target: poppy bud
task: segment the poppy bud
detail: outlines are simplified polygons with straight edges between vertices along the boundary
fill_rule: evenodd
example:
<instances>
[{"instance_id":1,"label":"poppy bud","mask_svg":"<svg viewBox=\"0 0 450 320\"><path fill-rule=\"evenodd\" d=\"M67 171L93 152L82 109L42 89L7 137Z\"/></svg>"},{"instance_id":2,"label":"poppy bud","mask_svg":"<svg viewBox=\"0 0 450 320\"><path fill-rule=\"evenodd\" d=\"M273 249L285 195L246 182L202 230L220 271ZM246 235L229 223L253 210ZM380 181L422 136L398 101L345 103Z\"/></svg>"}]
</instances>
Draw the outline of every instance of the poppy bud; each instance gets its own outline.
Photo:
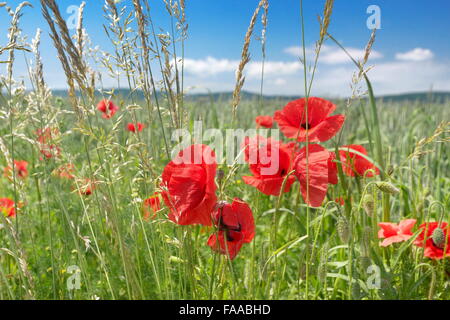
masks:
<instances>
[{"instance_id":1,"label":"poppy bud","mask_svg":"<svg viewBox=\"0 0 450 320\"><path fill-rule=\"evenodd\" d=\"M369 194L367 194L363 197L362 204L362 205L365 211L368 216L372 216L374 211L374 208L375 204L373 196Z\"/></svg>"},{"instance_id":2,"label":"poppy bud","mask_svg":"<svg viewBox=\"0 0 450 320\"><path fill-rule=\"evenodd\" d=\"M385 193L394 194L392 195L397 194L401 191L400 190L390 183L385 181L380 181L382 182L377 182L376 185L378 188L380 190Z\"/></svg>"},{"instance_id":3,"label":"poppy bud","mask_svg":"<svg viewBox=\"0 0 450 320\"><path fill-rule=\"evenodd\" d=\"M349 241L350 233L348 222L348 221L345 216L340 215L337 222L337 229L339 236L342 241L342 242L346 243Z\"/></svg>"},{"instance_id":4,"label":"poppy bud","mask_svg":"<svg viewBox=\"0 0 450 320\"><path fill-rule=\"evenodd\" d=\"M444 249L445 243L445 235L444 231L440 228L437 228L433 231L432 236L432 240L435 246L441 249Z\"/></svg>"}]
</instances>

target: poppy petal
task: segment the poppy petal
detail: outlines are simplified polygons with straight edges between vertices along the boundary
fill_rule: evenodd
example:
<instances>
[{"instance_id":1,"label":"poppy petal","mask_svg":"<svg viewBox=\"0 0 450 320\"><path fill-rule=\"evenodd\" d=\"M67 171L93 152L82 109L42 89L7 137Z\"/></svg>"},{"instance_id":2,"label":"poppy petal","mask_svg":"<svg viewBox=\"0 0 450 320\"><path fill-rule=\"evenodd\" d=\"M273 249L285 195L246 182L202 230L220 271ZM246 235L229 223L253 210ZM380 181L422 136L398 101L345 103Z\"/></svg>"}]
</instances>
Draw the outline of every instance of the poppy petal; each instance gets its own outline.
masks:
<instances>
[{"instance_id":1,"label":"poppy petal","mask_svg":"<svg viewBox=\"0 0 450 320\"><path fill-rule=\"evenodd\" d=\"M341 159L343 172L348 176L352 177L356 175L361 176L372 177L374 174L373 172L369 172L365 174L368 170L375 170L375 176L379 174L379 170L373 163L352 151L355 151L367 157L367 150L363 146L359 145L348 145L346 146L342 146L339 151Z\"/></svg>"},{"instance_id":2,"label":"poppy petal","mask_svg":"<svg viewBox=\"0 0 450 320\"><path fill-rule=\"evenodd\" d=\"M392 236L383 240L381 244L382 247L386 247L394 243L397 243L402 242L407 240L412 236L410 235L394 235L396 236Z\"/></svg>"},{"instance_id":3,"label":"poppy petal","mask_svg":"<svg viewBox=\"0 0 450 320\"><path fill-rule=\"evenodd\" d=\"M342 127L345 120L345 115L336 115L327 118L315 126L311 131L309 140L312 142L323 142L328 140L335 136L339 131Z\"/></svg>"},{"instance_id":4,"label":"poppy petal","mask_svg":"<svg viewBox=\"0 0 450 320\"><path fill-rule=\"evenodd\" d=\"M381 229L380 228L379 235L378 233L379 238L388 238L397 235L399 230L398 226L394 223L385 223L383 222L378 224Z\"/></svg>"},{"instance_id":5,"label":"poppy petal","mask_svg":"<svg viewBox=\"0 0 450 320\"><path fill-rule=\"evenodd\" d=\"M196 224L211 225L211 213L217 200L215 193L215 180L216 166L214 152L208 147L204 145L192 145L179 153L179 155L165 167L162 176L163 200L170 209L169 218L176 223L181 225ZM200 163L195 163L198 155Z\"/></svg>"},{"instance_id":6,"label":"poppy petal","mask_svg":"<svg viewBox=\"0 0 450 320\"><path fill-rule=\"evenodd\" d=\"M300 182L301 190L304 202L313 207L320 207L325 197L328 187L328 166L329 152L321 146L317 144L308 145L308 157L306 153L306 147L302 148L297 156L294 164L295 174Z\"/></svg>"},{"instance_id":7,"label":"poppy petal","mask_svg":"<svg viewBox=\"0 0 450 320\"><path fill-rule=\"evenodd\" d=\"M399 225L400 232L403 234L411 234L412 236L412 229L416 223L416 219L407 219L400 222Z\"/></svg>"},{"instance_id":8,"label":"poppy petal","mask_svg":"<svg viewBox=\"0 0 450 320\"><path fill-rule=\"evenodd\" d=\"M250 243L253 239L255 234L255 226L254 219L252 211L248 205L248 204L241 200L237 198L235 198L232 204L232 210L235 212L239 212L239 220L242 230L244 234L244 239L242 240L246 243Z\"/></svg>"}]
</instances>

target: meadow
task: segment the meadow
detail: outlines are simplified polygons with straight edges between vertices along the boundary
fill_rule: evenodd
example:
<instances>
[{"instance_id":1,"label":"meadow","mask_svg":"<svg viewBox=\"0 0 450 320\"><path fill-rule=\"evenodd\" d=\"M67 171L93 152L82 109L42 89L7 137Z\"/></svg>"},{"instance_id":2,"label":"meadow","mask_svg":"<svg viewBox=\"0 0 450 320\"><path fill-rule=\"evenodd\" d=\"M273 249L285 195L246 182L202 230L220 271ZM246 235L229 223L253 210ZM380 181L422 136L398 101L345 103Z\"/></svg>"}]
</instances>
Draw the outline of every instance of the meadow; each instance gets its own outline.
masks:
<instances>
[{"instance_id":1,"label":"meadow","mask_svg":"<svg viewBox=\"0 0 450 320\"><path fill-rule=\"evenodd\" d=\"M45 66L40 62L39 33L26 43L20 32L20 20L26 17L26 5L11 9L11 22L7 44L0 44L0 60L5 68L0 79L0 212L0 299L381 299L450 299L450 232L448 227L450 202L450 158L449 137L450 101L436 101L431 94L427 99L390 101L377 98L371 87L367 61L355 61L355 78L348 81L354 86L354 95L347 99L330 99L336 106L335 113L346 117L336 134L319 144L334 156L338 184L328 183L319 205L311 205L310 159L306 148L306 174L302 175L291 166L282 175L280 190L290 183L289 191L267 195L243 180L254 173L246 163L218 163L210 186L220 207L212 203L206 215L220 214L224 201L230 204L238 197L251 209L253 232L235 245L243 230L230 228L221 218L212 218L209 223L181 225L176 217L180 206L171 204L171 185L166 185L162 176L173 157L172 151L179 141L170 138L177 128L193 132L195 122L200 120L205 129L256 129L255 117L281 111L292 99L265 97L262 84L260 93L240 98L245 85L245 65L250 60L249 45L255 25L262 19L263 29L269 3L263 0L259 3L243 41L242 60L237 72L236 88L232 95L195 97L184 94L182 54L188 34L183 0L166 2L172 28L168 34L156 34L147 1L133 0L133 6L125 10L113 1L105 1L104 33L115 46L115 52L95 56L79 18L76 33L70 34L55 1L45 0L40 2L67 79L67 92L62 96L54 95L45 82ZM333 0L325 3L316 49L316 61L310 61L298 95L309 97L321 46L326 41L336 41L326 32L332 17ZM30 61L29 88L13 78L14 61L24 53ZM197 177L195 171L177 187L178 196L191 204ZM95 66L120 75L118 88L102 89ZM395 234L380 236L381 223L398 223L407 219L416 221L406 232L389 229ZM305 126L306 140L298 142L292 152L316 142L308 140L310 121ZM225 238L225 248L207 244L213 236ZM368 152L347 153L346 145L362 145ZM358 159L370 169L362 173L353 166ZM380 244L391 236L400 237L385 247ZM374 34L365 49L368 57L375 38ZM297 141L279 134L283 144ZM299 182L306 178L306 198ZM232 257L228 251L230 245L238 247ZM192 144L209 144L194 137ZM433 222L441 233L429 231Z\"/></svg>"}]
</instances>

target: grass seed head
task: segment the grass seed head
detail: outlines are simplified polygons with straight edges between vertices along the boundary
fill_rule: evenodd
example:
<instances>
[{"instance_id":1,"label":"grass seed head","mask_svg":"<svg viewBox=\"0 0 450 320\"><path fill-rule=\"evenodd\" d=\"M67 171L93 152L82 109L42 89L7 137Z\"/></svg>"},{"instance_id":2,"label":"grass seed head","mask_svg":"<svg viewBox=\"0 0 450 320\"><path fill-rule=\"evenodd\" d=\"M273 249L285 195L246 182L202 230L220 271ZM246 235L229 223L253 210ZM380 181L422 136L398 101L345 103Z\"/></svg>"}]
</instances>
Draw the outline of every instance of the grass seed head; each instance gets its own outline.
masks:
<instances>
[{"instance_id":1,"label":"grass seed head","mask_svg":"<svg viewBox=\"0 0 450 320\"><path fill-rule=\"evenodd\" d=\"M326 281L327 273L328 252L329 248L328 243L326 243L323 248L322 247L320 258L320 262L317 271L317 276L320 282L324 283Z\"/></svg>"},{"instance_id":2,"label":"grass seed head","mask_svg":"<svg viewBox=\"0 0 450 320\"><path fill-rule=\"evenodd\" d=\"M350 232L349 225L348 221L346 217L342 215L340 215L337 222L337 230L340 238L344 243L348 243L350 236Z\"/></svg>"}]
</instances>

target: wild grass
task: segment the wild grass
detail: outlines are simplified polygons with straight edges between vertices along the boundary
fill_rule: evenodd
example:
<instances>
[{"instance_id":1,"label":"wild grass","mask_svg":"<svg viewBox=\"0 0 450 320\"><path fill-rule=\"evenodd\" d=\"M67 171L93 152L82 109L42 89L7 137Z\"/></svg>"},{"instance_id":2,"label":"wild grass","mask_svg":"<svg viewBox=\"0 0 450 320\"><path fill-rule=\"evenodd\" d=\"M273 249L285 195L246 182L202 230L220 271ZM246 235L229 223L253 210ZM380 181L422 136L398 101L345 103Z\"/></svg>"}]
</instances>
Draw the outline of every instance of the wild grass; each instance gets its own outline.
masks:
<instances>
[{"instance_id":1,"label":"wild grass","mask_svg":"<svg viewBox=\"0 0 450 320\"><path fill-rule=\"evenodd\" d=\"M114 52L95 52L92 48L81 15L75 34L71 35L54 0L41 0L42 10L67 79L68 98L55 98L45 83L45 69L39 53L40 31L29 45L23 38L19 26L21 15L28 9L26 3L12 10L9 42L0 48L0 57L6 56L7 73L0 80L0 167L14 166L14 160L28 160L30 176L24 180L15 176L0 178L0 197L15 199L17 214L15 218L0 217L0 299L450 299L449 260L434 261L423 257L423 249L414 247L411 241L388 248L380 248L377 222L414 218L420 222L438 220L449 221L450 167L449 135L450 103L420 102L393 103L375 99L370 89L370 74L365 66L367 59L355 66L354 87L365 78L369 87L368 96L356 91L351 100L335 100L339 111L346 114L345 126L338 136L325 144L331 151L342 144L363 144L382 169L382 176L374 178L348 178L341 174L339 184L330 188L324 206L310 209L301 201L298 184L280 197L266 196L242 182L241 177L248 172L247 166L219 165L226 182L219 181L221 201L240 197L252 207L256 225L256 238L232 261L211 251L206 242L210 229L198 226L178 226L167 219L167 208L161 209L154 220L143 220L142 201L159 189L161 171L169 160L172 146L171 133L178 128L193 129L194 121L201 119L206 128L253 128L255 116L272 113L286 104L286 99L264 100L263 69L260 98L252 100L240 99L251 36L260 10L268 17L268 1L260 1L250 23L238 68L236 89L231 100L189 100L184 97L183 69L184 47L188 31L184 1L165 0L170 26L170 32L157 34L149 1L133 0L132 8L118 7L114 1L105 1L105 35L114 45ZM55 127L60 133L51 142L61 147L60 156L41 160L35 131ZM13 79L15 53L29 50L31 89ZM333 1L326 1L312 69L316 68L322 43L334 38L326 32L331 19ZM95 108L100 97L114 100L121 108L112 120L103 120ZM74 183L58 178L54 171L68 162L75 166ZM104 89L96 67L101 67L117 80L117 89ZM398 188L399 193L389 195L377 188L375 182L382 180ZM135 134L125 131L125 123L142 121L147 128ZM313 72L304 76L305 91L299 93L309 97L314 78ZM96 183L92 195L86 196L77 191L86 187L86 178ZM374 269L380 268L380 288L370 288ZM77 271L80 276L80 287L71 290L68 286ZM334 201L339 196L346 198L343 208ZM119 89L128 89L129 95L118 94ZM372 37L367 48L367 56L374 41Z\"/></svg>"}]
</instances>

